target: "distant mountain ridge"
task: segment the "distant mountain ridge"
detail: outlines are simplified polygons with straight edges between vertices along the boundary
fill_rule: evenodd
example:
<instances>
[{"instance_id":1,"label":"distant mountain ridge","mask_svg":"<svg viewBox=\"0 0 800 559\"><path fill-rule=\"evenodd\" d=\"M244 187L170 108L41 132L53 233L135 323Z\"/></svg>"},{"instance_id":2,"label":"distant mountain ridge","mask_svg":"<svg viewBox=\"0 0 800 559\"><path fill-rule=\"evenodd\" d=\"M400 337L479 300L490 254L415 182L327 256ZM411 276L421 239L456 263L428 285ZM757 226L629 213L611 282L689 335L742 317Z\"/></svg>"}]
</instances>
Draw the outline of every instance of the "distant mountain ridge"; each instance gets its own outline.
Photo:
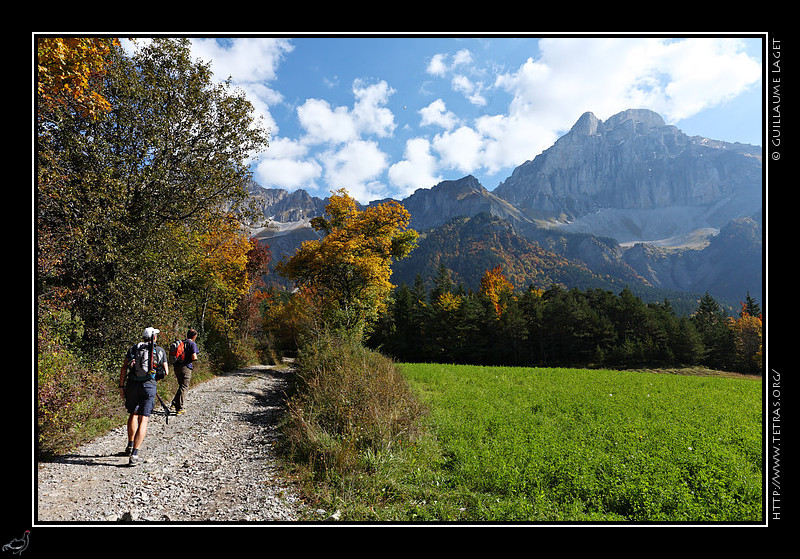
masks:
<instances>
[{"instance_id":1,"label":"distant mountain ridge","mask_svg":"<svg viewBox=\"0 0 800 559\"><path fill-rule=\"evenodd\" d=\"M616 279L594 271L584 262L552 252L516 233L509 221L484 211L470 217L464 216L456 217L441 225L428 230L420 238L419 246L406 258L394 263L392 280L397 283L413 284L417 274L424 278L430 278L436 275L441 265L450 270L453 283L476 290L485 272L497 266L501 266L506 277L516 288L523 289L529 286L546 287L556 284L584 289L590 288L621 289L624 285ZM626 280L636 284L644 284L644 280L631 270Z\"/></svg>"},{"instance_id":2,"label":"distant mountain ridge","mask_svg":"<svg viewBox=\"0 0 800 559\"><path fill-rule=\"evenodd\" d=\"M471 174L461 179L444 181L429 189L419 189L410 196L401 201L412 217L411 227L419 231L439 226L458 216L473 216L483 212L505 219L519 228L526 228L533 222L510 203L490 192Z\"/></svg>"},{"instance_id":3,"label":"distant mountain ridge","mask_svg":"<svg viewBox=\"0 0 800 559\"><path fill-rule=\"evenodd\" d=\"M290 192L282 189L266 189L253 182L249 186L250 195L265 218L278 223L285 223L300 222L323 214L325 210L325 200L310 195L303 189Z\"/></svg>"},{"instance_id":4,"label":"distant mountain ridge","mask_svg":"<svg viewBox=\"0 0 800 559\"><path fill-rule=\"evenodd\" d=\"M562 258L600 278L641 286L710 293L730 300L744 299L746 289L759 300L762 294L761 254L762 188L761 147L687 136L652 111L629 109L602 122L591 113L583 114L570 131L537 157L522 164L492 192L471 175L418 190L400 202L411 212L411 228L424 233L420 243L420 254L395 264L393 282L406 281L415 268L429 276L430 262L422 263L421 253L433 254L428 244L442 226L451 232L470 223L456 218L484 216L469 229L472 244L487 219L495 225L482 229L490 237L500 226L551 255ZM265 189L253 183L251 193L271 225L254 229L254 235L270 246L275 260L291 255L303 240L319 237L308 225L311 218L323 214L326 201L299 190ZM532 253L531 246L506 242L493 244L499 262L513 262ZM467 264L447 258L454 271ZM529 265L519 262L512 267L531 271ZM557 275L538 273L543 282ZM469 251L455 251L464 259ZM561 271L570 268L562 261Z\"/></svg>"}]
</instances>

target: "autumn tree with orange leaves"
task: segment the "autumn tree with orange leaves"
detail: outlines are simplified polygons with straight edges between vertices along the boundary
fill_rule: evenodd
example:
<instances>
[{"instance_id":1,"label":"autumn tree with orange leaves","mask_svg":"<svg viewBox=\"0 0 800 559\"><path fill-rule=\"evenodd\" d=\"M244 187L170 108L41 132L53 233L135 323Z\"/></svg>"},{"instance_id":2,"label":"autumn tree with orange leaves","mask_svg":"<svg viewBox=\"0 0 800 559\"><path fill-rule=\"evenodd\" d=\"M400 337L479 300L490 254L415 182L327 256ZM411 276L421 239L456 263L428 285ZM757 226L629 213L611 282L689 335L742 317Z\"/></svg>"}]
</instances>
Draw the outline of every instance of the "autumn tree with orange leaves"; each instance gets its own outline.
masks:
<instances>
[{"instance_id":1,"label":"autumn tree with orange leaves","mask_svg":"<svg viewBox=\"0 0 800 559\"><path fill-rule=\"evenodd\" d=\"M46 119L59 109L72 110L87 118L96 118L112 108L102 90L104 77L111 48L120 45L117 38L41 37L36 40L37 54L37 81L38 115L40 119Z\"/></svg>"},{"instance_id":2,"label":"autumn tree with orange leaves","mask_svg":"<svg viewBox=\"0 0 800 559\"><path fill-rule=\"evenodd\" d=\"M746 302L742 303L742 308L738 319L730 318L730 325L733 335L736 352L737 369L746 373L757 373L761 371L763 366L763 316L758 306L748 293Z\"/></svg>"},{"instance_id":3,"label":"autumn tree with orange leaves","mask_svg":"<svg viewBox=\"0 0 800 559\"><path fill-rule=\"evenodd\" d=\"M487 270L481 280L481 292L492 304L495 310L497 317L501 316L503 308L503 299L513 293L514 287L503 274L503 270L501 266L497 266L490 270Z\"/></svg>"},{"instance_id":4,"label":"autumn tree with orange leaves","mask_svg":"<svg viewBox=\"0 0 800 559\"><path fill-rule=\"evenodd\" d=\"M318 217L312 220L312 227L325 234L322 239L304 242L293 257L278 266L277 271L295 282L298 287L310 289L314 296L316 306L328 325L352 330L369 326L386 304L386 300L394 286L390 282L392 260L406 257L416 245L418 234L409 228L410 213L397 201L389 201L359 210L355 201L343 188L334 192L326 208L327 217Z\"/></svg>"},{"instance_id":5,"label":"autumn tree with orange leaves","mask_svg":"<svg viewBox=\"0 0 800 559\"><path fill-rule=\"evenodd\" d=\"M214 226L197 235L195 243L198 250L190 255L191 260L190 273L191 280L188 295L193 300L195 307L193 315L200 322L196 323L200 331L205 330L205 323L210 314L222 331L226 331L232 327L230 320L240 300L249 290L251 281L247 273L248 255L252 245L233 216L225 216L214 220Z\"/></svg>"}]
</instances>

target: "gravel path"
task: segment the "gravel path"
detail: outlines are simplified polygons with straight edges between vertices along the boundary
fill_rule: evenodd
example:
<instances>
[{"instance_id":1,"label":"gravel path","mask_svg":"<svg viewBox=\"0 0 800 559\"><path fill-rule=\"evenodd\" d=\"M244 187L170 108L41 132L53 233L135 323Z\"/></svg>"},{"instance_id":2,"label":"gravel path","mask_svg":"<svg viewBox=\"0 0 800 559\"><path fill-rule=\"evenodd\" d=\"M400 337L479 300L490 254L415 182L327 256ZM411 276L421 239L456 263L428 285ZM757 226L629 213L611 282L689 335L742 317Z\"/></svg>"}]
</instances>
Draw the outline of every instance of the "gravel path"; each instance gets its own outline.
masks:
<instances>
[{"instance_id":1,"label":"gravel path","mask_svg":"<svg viewBox=\"0 0 800 559\"><path fill-rule=\"evenodd\" d=\"M42 523L55 522L252 522L297 521L302 504L292 484L282 476L273 449L278 434L276 422L282 409L282 397L288 374L267 366L257 366L228 373L193 387L188 394L186 412L178 417L170 415L168 425L158 400L140 455L143 461L135 467L128 466L128 458L121 455L127 440L125 427L120 427L54 462L38 464L37 521Z\"/></svg>"}]
</instances>

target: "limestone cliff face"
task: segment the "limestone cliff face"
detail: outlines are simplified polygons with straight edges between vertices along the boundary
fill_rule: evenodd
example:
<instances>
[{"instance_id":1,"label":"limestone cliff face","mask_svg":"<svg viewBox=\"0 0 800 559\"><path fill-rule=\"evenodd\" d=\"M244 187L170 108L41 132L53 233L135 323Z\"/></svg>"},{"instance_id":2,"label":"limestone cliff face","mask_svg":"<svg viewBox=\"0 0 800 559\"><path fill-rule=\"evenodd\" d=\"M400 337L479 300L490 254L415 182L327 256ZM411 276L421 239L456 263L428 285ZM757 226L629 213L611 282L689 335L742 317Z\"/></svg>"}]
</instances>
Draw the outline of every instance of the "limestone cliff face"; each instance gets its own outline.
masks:
<instances>
[{"instance_id":1,"label":"limestone cliff face","mask_svg":"<svg viewBox=\"0 0 800 559\"><path fill-rule=\"evenodd\" d=\"M636 228L646 228L651 211L659 211L658 218L665 221L687 221L684 229L669 233L675 235L698 227L720 227L729 220L761 210L761 151L759 147L721 142L699 137L689 137L674 126L666 125L660 115L648 110L627 110L602 122L591 113L585 113L566 135L536 158L521 165L493 192L530 216L576 222L587 216L597 215L590 219L593 232L613 236L619 240L642 239L636 235ZM628 239L616 229L624 222L628 222ZM598 231L604 220L607 231Z\"/></svg>"},{"instance_id":2,"label":"limestone cliff face","mask_svg":"<svg viewBox=\"0 0 800 559\"><path fill-rule=\"evenodd\" d=\"M514 224L531 221L506 201L496 196L481 185L477 179L471 175L457 180L444 181L429 189L419 189L401 202L412 216L411 227L416 230L423 230L438 226L457 216L473 216L483 212L505 219Z\"/></svg>"}]
</instances>

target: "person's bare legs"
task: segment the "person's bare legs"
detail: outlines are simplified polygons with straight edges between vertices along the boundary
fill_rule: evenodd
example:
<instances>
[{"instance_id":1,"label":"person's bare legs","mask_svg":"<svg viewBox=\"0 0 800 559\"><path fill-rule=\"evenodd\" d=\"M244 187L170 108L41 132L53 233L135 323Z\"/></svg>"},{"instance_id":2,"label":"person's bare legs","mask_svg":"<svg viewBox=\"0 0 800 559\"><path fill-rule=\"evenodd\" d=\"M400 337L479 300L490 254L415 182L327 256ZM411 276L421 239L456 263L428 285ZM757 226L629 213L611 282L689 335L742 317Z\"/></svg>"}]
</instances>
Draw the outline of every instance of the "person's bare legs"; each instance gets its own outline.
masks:
<instances>
[{"instance_id":1,"label":"person's bare legs","mask_svg":"<svg viewBox=\"0 0 800 559\"><path fill-rule=\"evenodd\" d=\"M146 435L150 417L136 414L130 414L127 426L128 434L128 441L133 443L133 451L132 456L136 455Z\"/></svg>"}]
</instances>

